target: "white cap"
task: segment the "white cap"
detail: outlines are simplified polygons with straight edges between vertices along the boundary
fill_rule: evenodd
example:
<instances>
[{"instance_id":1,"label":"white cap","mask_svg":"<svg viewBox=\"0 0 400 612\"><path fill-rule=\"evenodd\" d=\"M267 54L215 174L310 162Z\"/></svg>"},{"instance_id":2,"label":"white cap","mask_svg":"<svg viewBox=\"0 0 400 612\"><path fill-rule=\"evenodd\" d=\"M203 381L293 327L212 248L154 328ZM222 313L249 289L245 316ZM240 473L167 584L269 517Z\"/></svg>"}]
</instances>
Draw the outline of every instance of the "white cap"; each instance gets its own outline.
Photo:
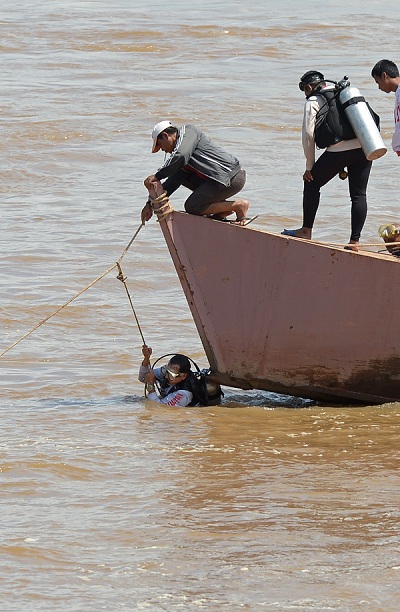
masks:
<instances>
[{"instance_id":1,"label":"white cap","mask_svg":"<svg viewBox=\"0 0 400 612\"><path fill-rule=\"evenodd\" d=\"M153 145L152 149L152 153L156 153L160 150L160 146L157 143L157 139L158 137L161 133L162 132L169 127L173 127L171 122L167 120L163 120L155 125L152 132Z\"/></svg>"}]
</instances>

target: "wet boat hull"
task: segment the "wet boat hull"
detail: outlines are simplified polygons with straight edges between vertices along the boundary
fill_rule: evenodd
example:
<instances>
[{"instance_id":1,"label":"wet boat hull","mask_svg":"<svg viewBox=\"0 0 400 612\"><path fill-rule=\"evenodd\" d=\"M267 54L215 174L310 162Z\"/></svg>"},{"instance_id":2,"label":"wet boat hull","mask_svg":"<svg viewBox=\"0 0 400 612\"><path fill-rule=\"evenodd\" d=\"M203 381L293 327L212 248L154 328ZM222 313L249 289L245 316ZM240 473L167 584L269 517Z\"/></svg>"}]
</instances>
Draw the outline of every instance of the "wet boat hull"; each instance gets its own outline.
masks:
<instances>
[{"instance_id":1,"label":"wet boat hull","mask_svg":"<svg viewBox=\"0 0 400 612\"><path fill-rule=\"evenodd\" d=\"M259 389L323 401L346 401L380 403L400 400L400 324L397 310L400 294L400 260L390 255L350 251L258 230L251 226L244 228L175 211L159 223L161 227L210 365L215 380L221 384L244 389Z\"/></svg>"}]
</instances>

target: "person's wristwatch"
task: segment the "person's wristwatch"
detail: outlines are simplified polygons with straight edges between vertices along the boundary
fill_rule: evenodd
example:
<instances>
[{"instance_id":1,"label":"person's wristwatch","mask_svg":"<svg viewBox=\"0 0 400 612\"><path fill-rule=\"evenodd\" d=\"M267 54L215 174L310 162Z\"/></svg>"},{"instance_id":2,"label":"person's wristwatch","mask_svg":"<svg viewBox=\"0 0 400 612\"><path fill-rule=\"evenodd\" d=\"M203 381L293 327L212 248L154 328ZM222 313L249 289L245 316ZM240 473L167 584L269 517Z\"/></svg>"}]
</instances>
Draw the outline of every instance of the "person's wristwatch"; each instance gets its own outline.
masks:
<instances>
[{"instance_id":1,"label":"person's wristwatch","mask_svg":"<svg viewBox=\"0 0 400 612\"><path fill-rule=\"evenodd\" d=\"M146 383L146 388L148 392L153 392L155 391L155 387L153 383Z\"/></svg>"}]
</instances>

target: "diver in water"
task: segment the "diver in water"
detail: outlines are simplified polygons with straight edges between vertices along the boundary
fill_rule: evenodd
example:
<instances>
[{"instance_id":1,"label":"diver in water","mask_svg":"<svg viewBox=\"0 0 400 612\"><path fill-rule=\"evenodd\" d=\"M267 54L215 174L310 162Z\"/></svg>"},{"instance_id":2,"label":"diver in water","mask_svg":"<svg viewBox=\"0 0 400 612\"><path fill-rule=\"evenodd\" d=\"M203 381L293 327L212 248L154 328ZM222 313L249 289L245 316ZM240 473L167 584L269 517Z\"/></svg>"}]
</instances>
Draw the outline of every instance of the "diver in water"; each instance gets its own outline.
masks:
<instances>
[{"instance_id":1,"label":"diver in water","mask_svg":"<svg viewBox=\"0 0 400 612\"><path fill-rule=\"evenodd\" d=\"M206 405L218 403L221 396L222 392L219 386L205 381L204 377L198 376L191 370L191 366L189 358L181 354L176 354L171 357L167 365L156 368L151 368L150 359L152 352L152 348L143 344L142 351L144 357L140 367L138 379L146 384L147 395L148 399L171 406L183 407L188 406ZM209 391L212 386L213 392L212 397ZM159 394L156 389L156 383L159 389Z\"/></svg>"}]
</instances>

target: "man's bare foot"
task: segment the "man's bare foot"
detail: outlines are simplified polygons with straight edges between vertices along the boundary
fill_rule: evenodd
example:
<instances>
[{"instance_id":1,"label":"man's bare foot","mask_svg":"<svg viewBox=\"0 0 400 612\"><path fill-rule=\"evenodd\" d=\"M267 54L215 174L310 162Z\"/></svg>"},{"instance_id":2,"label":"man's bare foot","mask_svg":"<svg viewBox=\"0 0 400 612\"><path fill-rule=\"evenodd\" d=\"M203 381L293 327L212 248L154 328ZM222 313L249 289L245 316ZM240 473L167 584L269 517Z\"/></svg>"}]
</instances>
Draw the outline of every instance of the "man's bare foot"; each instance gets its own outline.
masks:
<instances>
[{"instance_id":1,"label":"man's bare foot","mask_svg":"<svg viewBox=\"0 0 400 612\"><path fill-rule=\"evenodd\" d=\"M312 231L311 228L305 228L304 227L294 230L290 230L284 229L284 231L280 234L304 239L311 240Z\"/></svg>"},{"instance_id":2,"label":"man's bare foot","mask_svg":"<svg viewBox=\"0 0 400 612\"><path fill-rule=\"evenodd\" d=\"M350 241L348 245L344 247L345 250L349 250L351 251L358 252L359 250L359 242L354 241Z\"/></svg>"},{"instance_id":3,"label":"man's bare foot","mask_svg":"<svg viewBox=\"0 0 400 612\"><path fill-rule=\"evenodd\" d=\"M236 214L236 223L237 221L239 225L242 219L244 223L250 204L247 200L238 200L232 205L232 209Z\"/></svg>"}]
</instances>

